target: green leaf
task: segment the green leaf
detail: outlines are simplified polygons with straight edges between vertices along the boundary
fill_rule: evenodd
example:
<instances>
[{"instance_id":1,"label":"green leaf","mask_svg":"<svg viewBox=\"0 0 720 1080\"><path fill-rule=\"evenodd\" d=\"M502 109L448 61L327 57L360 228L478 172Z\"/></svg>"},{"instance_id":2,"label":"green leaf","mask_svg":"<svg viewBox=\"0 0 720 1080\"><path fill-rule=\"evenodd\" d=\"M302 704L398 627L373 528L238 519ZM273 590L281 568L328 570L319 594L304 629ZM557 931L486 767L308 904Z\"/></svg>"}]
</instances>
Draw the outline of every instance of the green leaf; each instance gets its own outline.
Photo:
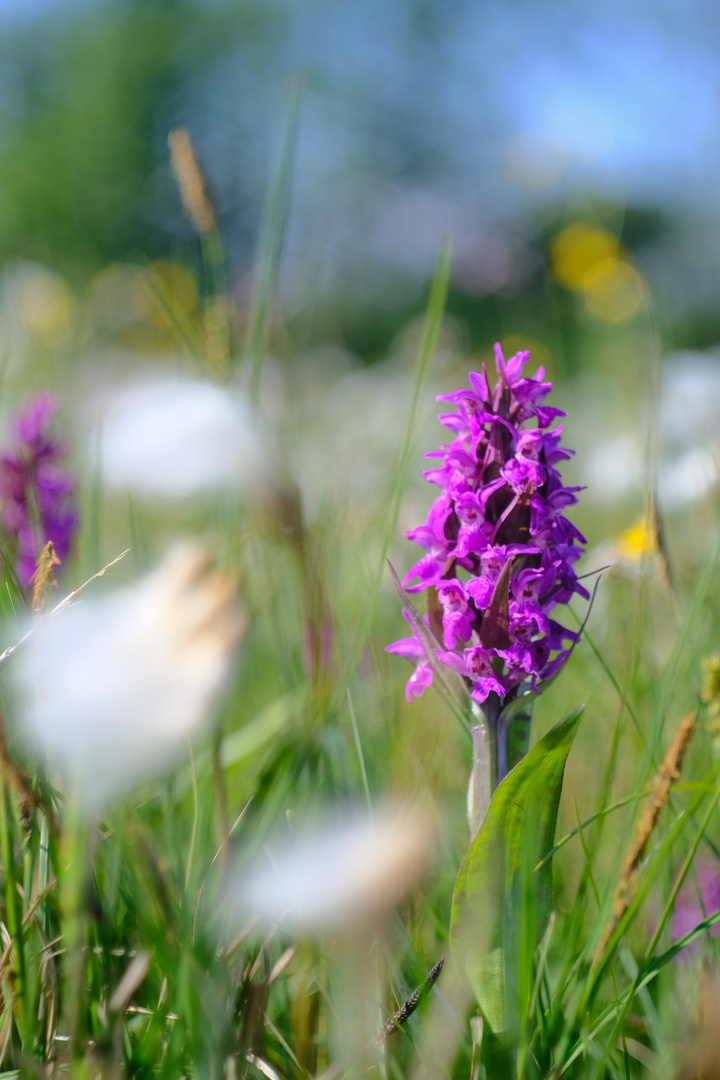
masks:
<instances>
[{"instance_id":1,"label":"green leaf","mask_svg":"<svg viewBox=\"0 0 720 1080\"><path fill-rule=\"evenodd\" d=\"M541 861L553 845L565 763L582 713L583 705L560 721L512 770L496 789L483 824L465 856L457 879L451 917L451 941L457 964L467 977L483 1013L488 1032L501 1041L516 1028L527 1011L532 990L532 955L548 921L552 899L552 863Z\"/></svg>"}]
</instances>

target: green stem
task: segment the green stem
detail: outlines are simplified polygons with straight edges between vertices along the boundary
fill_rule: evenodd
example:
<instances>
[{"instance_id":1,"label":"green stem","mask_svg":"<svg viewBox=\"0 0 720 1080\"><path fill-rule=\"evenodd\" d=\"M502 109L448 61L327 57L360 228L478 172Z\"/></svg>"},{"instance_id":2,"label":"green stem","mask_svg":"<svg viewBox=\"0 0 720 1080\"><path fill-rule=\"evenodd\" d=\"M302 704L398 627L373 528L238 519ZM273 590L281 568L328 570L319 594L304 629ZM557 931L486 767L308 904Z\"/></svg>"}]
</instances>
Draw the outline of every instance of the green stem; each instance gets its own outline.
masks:
<instances>
[{"instance_id":1,"label":"green stem","mask_svg":"<svg viewBox=\"0 0 720 1080\"><path fill-rule=\"evenodd\" d=\"M215 375L227 378L230 372L231 350L231 334L227 283L224 251L219 231L215 229L201 235L202 256L207 276L208 294L205 311L213 319L212 336L208 343L208 348L211 353L207 358Z\"/></svg>"},{"instance_id":2,"label":"green stem","mask_svg":"<svg viewBox=\"0 0 720 1080\"><path fill-rule=\"evenodd\" d=\"M87 872L86 864L88 845L87 827L81 819L76 801L71 799L61 839L60 850L62 874L60 881L60 902L61 926L65 950L65 983L62 1015L64 1034L69 1037L69 1055L71 1062L75 1056L79 1033L83 988L84 954L84 924L83 911Z\"/></svg>"},{"instance_id":3,"label":"green stem","mask_svg":"<svg viewBox=\"0 0 720 1080\"><path fill-rule=\"evenodd\" d=\"M492 775L490 751L489 725L480 707L473 701L472 712L474 722L470 725L473 745L473 759L467 794L467 816L472 841L477 835L487 812L492 796Z\"/></svg>"},{"instance_id":4,"label":"green stem","mask_svg":"<svg viewBox=\"0 0 720 1080\"><path fill-rule=\"evenodd\" d=\"M49 877L49 827L46 813L40 813L39 817L40 825L40 836L38 860L38 895L43 895L47 888ZM42 930L46 940L50 939L49 926L49 903L46 897L41 904Z\"/></svg>"},{"instance_id":5,"label":"green stem","mask_svg":"<svg viewBox=\"0 0 720 1080\"><path fill-rule=\"evenodd\" d=\"M254 277L254 294L245 350L251 371L251 397L254 404L259 402L262 370L275 288L288 209L302 90L302 83L298 81L291 87L279 161L274 179L270 186L267 203L264 212Z\"/></svg>"},{"instance_id":6,"label":"green stem","mask_svg":"<svg viewBox=\"0 0 720 1080\"><path fill-rule=\"evenodd\" d=\"M489 743L491 788L492 795L504 778L506 771L506 753L501 756L499 722L501 707L501 699L492 691L480 707L486 719Z\"/></svg>"},{"instance_id":7,"label":"green stem","mask_svg":"<svg viewBox=\"0 0 720 1080\"><path fill-rule=\"evenodd\" d=\"M0 848L5 876L7 928L14 943L15 957L15 973L14 994L16 1022L22 1039L25 1028L25 1018L24 1014L26 979L22 921L22 904L17 888L14 855L13 835L11 830L12 812L9 793L0 775Z\"/></svg>"}]
</instances>

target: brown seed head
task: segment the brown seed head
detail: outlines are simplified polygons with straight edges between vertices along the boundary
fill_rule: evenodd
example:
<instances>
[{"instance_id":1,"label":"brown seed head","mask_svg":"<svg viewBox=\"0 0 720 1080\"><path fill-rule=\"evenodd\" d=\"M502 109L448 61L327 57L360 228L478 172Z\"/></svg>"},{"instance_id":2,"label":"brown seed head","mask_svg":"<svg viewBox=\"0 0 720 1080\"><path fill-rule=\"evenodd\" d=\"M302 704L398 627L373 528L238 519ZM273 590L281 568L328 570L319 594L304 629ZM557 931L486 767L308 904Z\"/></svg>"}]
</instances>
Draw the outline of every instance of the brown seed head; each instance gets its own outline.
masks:
<instances>
[{"instance_id":1,"label":"brown seed head","mask_svg":"<svg viewBox=\"0 0 720 1080\"><path fill-rule=\"evenodd\" d=\"M216 218L208 195L206 183L195 153L189 133L186 128L173 128L168 136L172 167L179 189L184 209L197 232L202 235L217 230Z\"/></svg>"},{"instance_id":2,"label":"brown seed head","mask_svg":"<svg viewBox=\"0 0 720 1080\"><path fill-rule=\"evenodd\" d=\"M50 586L57 588L57 582L54 575L54 568L61 565L61 561L57 556L52 541L48 541L37 556L35 571L31 580L33 586L32 605L32 610L35 615L39 615L44 610Z\"/></svg>"}]
</instances>

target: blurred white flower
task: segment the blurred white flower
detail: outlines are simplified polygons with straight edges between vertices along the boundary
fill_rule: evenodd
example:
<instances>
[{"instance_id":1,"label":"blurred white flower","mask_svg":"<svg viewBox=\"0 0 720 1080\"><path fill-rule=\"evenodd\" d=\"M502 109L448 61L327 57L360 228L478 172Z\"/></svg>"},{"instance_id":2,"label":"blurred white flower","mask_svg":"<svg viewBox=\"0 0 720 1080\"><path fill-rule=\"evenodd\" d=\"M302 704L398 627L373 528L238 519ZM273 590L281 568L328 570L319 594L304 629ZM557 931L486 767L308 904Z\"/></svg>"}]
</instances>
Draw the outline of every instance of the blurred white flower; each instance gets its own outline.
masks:
<instances>
[{"instance_id":1,"label":"blurred white flower","mask_svg":"<svg viewBox=\"0 0 720 1080\"><path fill-rule=\"evenodd\" d=\"M134 586L118 590L115 594L81 603L42 623L19 658L15 677L19 695L17 712L23 738L53 767L58 767L67 785L71 786L81 808L93 811L188 753L188 739L212 717L213 708L226 683L244 623L231 578L209 570L207 556L198 546L188 545L173 550L153 573Z\"/></svg>"},{"instance_id":2,"label":"blurred white flower","mask_svg":"<svg viewBox=\"0 0 720 1080\"><path fill-rule=\"evenodd\" d=\"M680 352L670 355L663 361L660 409L657 419L657 490L661 506L669 510L706 498L718 484L720 455L720 357L715 353ZM647 481L647 424L634 423L628 431L608 427L608 406L601 394L587 392L581 404L579 438L575 441L579 479L588 486L587 498L602 502L612 502L640 492ZM616 425L623 421L621 409L612 411ZM594 446L582 449L583 430L585 441L592 439ZM627 426L631 418L624 417Z\"/></svg>"},{"instance_id":3,"label":"blurred white flower","mask_svg":"<svg viewBox=\"0 0 720 1080\"><path fill-rule=\"evenodd\" d=\"M433 853L434 831L427 815L415 809L386 808L379 813L373 823L356 817L303 829L296 826L293 837L276 846L266 846L264 854L256 863L239 865L226 888L225 902L239 924L257 916L264 925L279 922L295 932L313 933L329 929L353 928L373 923L394 908L411 886L420 879Z\"/></svg>"},{"instance_id":4,"label":"blurred white flower","mask_svg":"<svg viewBox=\"0 0 720 1080\"><path fill-rule=\"evenodd\" d=\"M101 450L101 470L104 483L112 488L127 488L148 496L184 497L222 488L247 493L261 488L271 476L268 450L247 404L216 384L204 381L165 378L136 384L116 391L102 411Z\"/></svg>"},{"instance_id":5,"label":"blurred white flower","mask_svg":"<svg viewBox=\"0 0 720 1080\"><path fill-rule=\"evenodd\" d=\"M287 416L285 437L293 440L292 466L309 520L314 520L323 513L327 499L364 512L383 498L387 489L388 472L397 452L398 431L412 394L412 370L407 364L388 362L369 369L355 369L349 357L329 350L317 350L314 357L315 369L313 383L305 389L305 401L300 400ZM435 404L430 393L418 424L431 429L437 421L431 410Z\"/></svg>"}]
</instances>

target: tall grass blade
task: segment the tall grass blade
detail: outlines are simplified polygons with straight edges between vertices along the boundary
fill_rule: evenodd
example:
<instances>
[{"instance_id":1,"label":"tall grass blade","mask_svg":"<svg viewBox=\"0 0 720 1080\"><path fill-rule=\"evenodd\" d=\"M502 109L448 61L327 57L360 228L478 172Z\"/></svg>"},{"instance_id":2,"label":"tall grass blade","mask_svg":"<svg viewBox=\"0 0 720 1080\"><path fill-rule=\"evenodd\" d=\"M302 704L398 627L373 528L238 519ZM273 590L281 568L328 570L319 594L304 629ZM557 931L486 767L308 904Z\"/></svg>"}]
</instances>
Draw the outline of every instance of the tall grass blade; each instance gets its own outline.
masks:
<instances>
[{"instance_id":1,"label":"tall grass blade","mask_svg":"<svg viewBox=\"0 0 720 1080\"><path fill-rule=\"evenodd\" d=\"M254 277L254 292L245 346L245 353L250 369L251 398L257 404L259 399L261 380L273 301L288 210L301 101L303 93L303 82L297 78L290 88L280 152L276 173L270 185L261 228Z\"/></svg>"}]
</instances>

